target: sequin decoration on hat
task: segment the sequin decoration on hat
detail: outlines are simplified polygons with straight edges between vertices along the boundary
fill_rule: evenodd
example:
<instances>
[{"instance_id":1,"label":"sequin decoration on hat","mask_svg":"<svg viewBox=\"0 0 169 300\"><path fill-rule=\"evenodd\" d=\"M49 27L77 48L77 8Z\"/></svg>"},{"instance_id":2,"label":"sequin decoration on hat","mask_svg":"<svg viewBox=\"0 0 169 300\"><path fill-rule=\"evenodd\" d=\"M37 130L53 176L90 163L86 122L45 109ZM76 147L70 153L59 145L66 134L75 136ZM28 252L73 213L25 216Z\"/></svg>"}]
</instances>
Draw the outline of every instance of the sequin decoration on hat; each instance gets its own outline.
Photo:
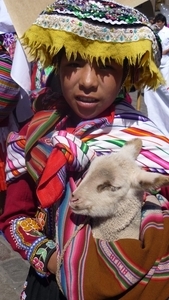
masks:
<instances>
[{"instance_id":1,"label":"sequin decoration on hat","mask_svg":"<svg viewBox=\"0 0 169 300\"><path fill-rule=\"evenodd\" d=\"M64 47L68 59L73 55L75 59L78 53L85 59L92 61L93 59L100 60L104 63L106 59L113 59L122 66L125 58L128 60L128 64L133 67L129 69L129 73L124 84L126 88L130 88L133 84L137 88L143 87L147 85L151 88L157 87L163 80L158 68L160 63L161 55L159 48L159 43L155 34L149 26L149 22L146 16L135 9L127 6L121 5L113 1L95 1L91 0L87 1L81 0L58 0L44 10L30 28L24 35L22 40L24 45L29 46L31 55L36 59L39 60L46 66L51 64L54 56ZM132 76L131 71L136 64L139 71L139 76L137 82L132 82Z\"/></svg>"}]
</instances>

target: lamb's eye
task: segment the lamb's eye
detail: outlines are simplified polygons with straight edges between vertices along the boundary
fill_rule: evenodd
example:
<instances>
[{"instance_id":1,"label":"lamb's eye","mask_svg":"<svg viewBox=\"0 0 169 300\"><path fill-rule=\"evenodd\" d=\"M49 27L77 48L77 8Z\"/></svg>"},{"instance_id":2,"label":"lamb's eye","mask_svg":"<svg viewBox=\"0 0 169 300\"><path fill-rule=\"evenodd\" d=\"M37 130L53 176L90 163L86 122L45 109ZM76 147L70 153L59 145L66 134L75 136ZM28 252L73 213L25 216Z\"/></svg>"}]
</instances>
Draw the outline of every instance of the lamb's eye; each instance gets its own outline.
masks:
<instances>
[{"instance_id":1,"label":"lamb's eye","mask_svg":"<svg viewBox=\"0 0 169 300\"><path fill-rule=\"evenodd\" d=\"M97 186L97 192L99 192L99 193L105 190L113 191L114 192L120 189L121 187L114 186L108 181L104 182L104 183Z\"/></svg>"},{"instance_id":2,"label":"lamb's eye","mask_svg":"<svg viewBox=\"0 0 169 300\"><path fill-rule=\"evenodd\" d=\"M116 191L120 189L122 187L112 186L111 187L111 191L115 192Z\"/></svg>"},{"instance_id":3,"label":"lamb's eye","mask_svg":"<svg viewBox=\"0 0 169 300\"><path fill-rule=\"evenodd\" d=\"M104 190L110 190L111 186L111 183L108 181L106 181L101 184L97 186L97 190L98 192L102 192Z\"/></svg>"}]
</instances>

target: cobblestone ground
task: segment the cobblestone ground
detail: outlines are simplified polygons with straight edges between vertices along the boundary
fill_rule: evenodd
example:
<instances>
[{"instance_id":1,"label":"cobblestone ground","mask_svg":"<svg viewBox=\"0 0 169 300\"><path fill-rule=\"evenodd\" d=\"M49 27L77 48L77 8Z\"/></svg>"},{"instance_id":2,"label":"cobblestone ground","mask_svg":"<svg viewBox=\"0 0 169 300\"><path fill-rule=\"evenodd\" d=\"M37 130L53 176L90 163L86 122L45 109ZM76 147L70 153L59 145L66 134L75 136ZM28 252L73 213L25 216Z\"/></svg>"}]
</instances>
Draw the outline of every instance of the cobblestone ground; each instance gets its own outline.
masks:
<instances>
[{"instance_id":1,"label":"cobblestone ground","mask_svg":"<svg viewBox=\"0 0 169 300\"><path fill-rule=\"evenodd\" d=\"M28 270L29 267L27 262L21 259L19 255L12 250L10 246L1 234L0 236L0 299L3 300L19 300L19 297L24 281L26 278Z\"/></svg>"},{"instance_id":2,"label":"cobblestone ground","mask_svg":"<svg viewBox=\"0 0 169 300\"><path fill-rule=\"evenodd\" d=\"M0 235L0 299L3 300L19 300L19 296L23 286L23 284L26 278L29 266L27 262L23 260L22 259L19 255L12 250L10 246L2 235ZM135 92L130 94L133 100L132 104L136 108L138 104L137 99L137 93ZM144 104L143 97L141 96L140 110L146 115L147 113L146 108Z\"/></svg>"}]
</instances>

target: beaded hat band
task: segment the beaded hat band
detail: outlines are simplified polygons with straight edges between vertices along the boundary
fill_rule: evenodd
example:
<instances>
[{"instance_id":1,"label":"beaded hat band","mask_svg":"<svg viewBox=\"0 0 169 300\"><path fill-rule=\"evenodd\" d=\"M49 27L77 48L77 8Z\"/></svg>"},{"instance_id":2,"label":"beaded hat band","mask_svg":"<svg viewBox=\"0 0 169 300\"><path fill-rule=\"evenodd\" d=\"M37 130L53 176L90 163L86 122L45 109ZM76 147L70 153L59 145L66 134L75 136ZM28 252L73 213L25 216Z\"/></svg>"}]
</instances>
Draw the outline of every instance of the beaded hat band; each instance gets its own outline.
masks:
<instances>
[{"instance_id":1,"label":"beaded hat band","mask_svg":"<svg viewBox=\"0 0 169 300\"><path fill-rule=\"evenodd\" d=\"M121 5L113 1L97 1L91 0L87 1L79 0L58 0L44 10L31 27L25 33L22 39L23 44L30 48L30 53L34 58L39 60L46 66L51 64L54 56L64 47L68 60L73 55L75 59L78 53L85 59L91 61L95 58L98 62L99 58L104 64L106 59L113 59L122 66L126 57L130 67L129 72L124 84L128 90L133 84L137 88L147 86L151 88L156 88L163 80L158 69L160 63L161 55L159 47L159 43L155 34L149 26L148 19L141 13L135 9L127 6ZM137 80L133 80L133 67L137 65L138 72Z\"/></svg>"}]
</instances>

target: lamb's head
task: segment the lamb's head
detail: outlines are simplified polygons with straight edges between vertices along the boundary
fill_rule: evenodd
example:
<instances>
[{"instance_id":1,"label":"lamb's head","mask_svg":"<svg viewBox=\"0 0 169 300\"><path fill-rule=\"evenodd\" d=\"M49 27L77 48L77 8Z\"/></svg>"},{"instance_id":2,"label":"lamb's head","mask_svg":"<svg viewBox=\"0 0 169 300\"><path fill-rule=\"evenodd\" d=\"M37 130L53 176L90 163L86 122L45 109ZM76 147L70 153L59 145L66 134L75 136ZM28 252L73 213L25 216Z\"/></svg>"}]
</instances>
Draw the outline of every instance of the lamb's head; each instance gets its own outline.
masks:
<instances>
[{"instance_id":1,"label":"lamb's head","mask_svg":"<svg viewBox=\"0 0 169 300\"><path fill-rule=\"evenodd\" d=\"M128 142L121 148L119 152L108 155L97 157L92 161L87 173L83 180L73 193L70 201L70 205L74 213L96 217L113 216L116 212L117 206L122 205L127 197L134 195L136 191L142 191L142 195L145 190L158 188L164 185L169 185L169 176L162 175L157 173L151 173L141 169L135 161L141 149L142 145L141 139L135 138Z\"/></svg>"}]
</instances>

